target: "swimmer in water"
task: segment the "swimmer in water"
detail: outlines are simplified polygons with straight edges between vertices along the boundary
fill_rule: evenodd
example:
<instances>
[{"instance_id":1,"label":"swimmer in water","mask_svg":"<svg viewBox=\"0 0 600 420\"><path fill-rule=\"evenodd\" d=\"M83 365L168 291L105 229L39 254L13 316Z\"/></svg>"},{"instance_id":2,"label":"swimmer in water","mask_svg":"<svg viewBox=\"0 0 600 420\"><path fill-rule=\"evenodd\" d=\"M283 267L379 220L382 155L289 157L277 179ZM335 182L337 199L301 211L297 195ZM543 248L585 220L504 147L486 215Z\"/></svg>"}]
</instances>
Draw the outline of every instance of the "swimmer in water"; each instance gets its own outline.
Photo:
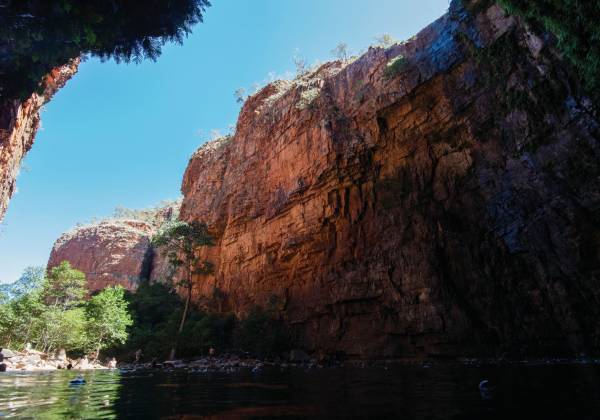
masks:
<instances>
[{"instance_id":1,"label":"swimmer in water","mask_svg":"<svg viewBox=\"0 0 600 420\"><path fill-rule=\"evenodd\" d=\"M86 383L86 382L82 375L80 375L75 379L70 381L70 384L73 385L81 385Z\"/></svg>"}]
</instances>

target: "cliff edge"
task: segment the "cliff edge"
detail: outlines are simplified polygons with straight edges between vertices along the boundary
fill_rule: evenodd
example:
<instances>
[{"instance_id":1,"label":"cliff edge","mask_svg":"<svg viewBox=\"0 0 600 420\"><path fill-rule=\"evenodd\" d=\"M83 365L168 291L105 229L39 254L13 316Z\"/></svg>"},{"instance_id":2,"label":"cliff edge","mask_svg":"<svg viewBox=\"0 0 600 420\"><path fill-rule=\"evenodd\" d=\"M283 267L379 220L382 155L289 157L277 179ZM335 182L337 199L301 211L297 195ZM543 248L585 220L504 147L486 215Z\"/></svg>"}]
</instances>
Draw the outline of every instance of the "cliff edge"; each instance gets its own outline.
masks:
<instances>
[{"instance_id":1,"label":"cliff edge","mask_svg":"<svg viewBox=\"0 0 600 420\"><path fill-rule=\"evenodd\" d=\"M35 136L40 125L40 111L43 105L49 101L52 97L77 71L80 59L74 59L69 64L53 69L43 80L41 93L34 93L28 98L22 101L14 99L0 102L0 222L3 218L10 199L15 190L15 184L22 160L34 143Z\"/></svg>"}]
</instances>

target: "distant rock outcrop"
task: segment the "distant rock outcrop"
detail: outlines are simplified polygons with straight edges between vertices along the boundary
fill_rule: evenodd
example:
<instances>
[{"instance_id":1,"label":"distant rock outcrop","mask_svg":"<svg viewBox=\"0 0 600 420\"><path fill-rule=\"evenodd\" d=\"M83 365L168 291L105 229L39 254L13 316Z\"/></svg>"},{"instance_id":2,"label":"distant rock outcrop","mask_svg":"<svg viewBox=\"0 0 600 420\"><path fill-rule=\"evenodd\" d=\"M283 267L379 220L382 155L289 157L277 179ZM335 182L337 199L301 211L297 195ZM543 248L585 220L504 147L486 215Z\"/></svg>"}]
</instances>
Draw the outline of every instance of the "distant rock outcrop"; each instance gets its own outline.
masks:
<instances>
[{"instance_id":1,"label":"distant rock outcrop","mask_svg":"<svg viewBox=\"0 0 600 420\"><path fill-rule=\"evenodd\" d=\"M66 260L70 262L73 267L85 273L90 291L100 290L108 286L118 284L129 290L135 290L142 278L148 278L151 269L152 255L150 245L150 237L152 233L152 228L148 223L136 221L116 221L114 222L103 222L98 224L78 228L61 236L55 243L49 260L48 267L53 267Z\"/></svg>"},{"instance_id":2,"label":"distant rock outcrop","mask_svg":"<svg viewBox=\"0 0 600 420\"><path fill-rule=\"evenodd\" d=\"M162 281L170 276L170 268L166 261L151 245L151 238L164 223L177 217L180 203L176 202L171 205L151 210L119 210L123 215L137 218L108 220L79 227L62 235L54 244L48 263L48 269L56 266L63 261L69 261L74 268L84 272L91 292L113 285L120 285L129 290L136 290L141 281Z\"/></svg>"}]
</instances>

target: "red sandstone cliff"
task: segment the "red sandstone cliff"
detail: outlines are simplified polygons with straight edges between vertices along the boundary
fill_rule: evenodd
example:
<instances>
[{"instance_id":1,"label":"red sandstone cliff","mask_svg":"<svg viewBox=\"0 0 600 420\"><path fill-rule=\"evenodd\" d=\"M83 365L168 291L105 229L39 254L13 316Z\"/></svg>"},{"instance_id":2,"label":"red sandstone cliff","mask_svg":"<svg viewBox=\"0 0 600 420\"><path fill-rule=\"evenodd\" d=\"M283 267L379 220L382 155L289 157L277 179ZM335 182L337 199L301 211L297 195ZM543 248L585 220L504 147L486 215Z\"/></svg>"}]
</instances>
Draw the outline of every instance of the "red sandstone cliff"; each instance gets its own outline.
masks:
<instances>
[{"instance_id":1,"label":"red sandstone cliff","mask_svg":"<svg viewBox=\"0 0 600 420\"><path fill-rule=\"evenodd\" d=\"M69 261L72 266L85 274L91 292L115 285L120 285L129 290L136 290L141 281L164 281L172 275L171 268L161 254L153 249L150 239L164 223L176 218L179 210L180 202L174 202L158 209L138 210L121 209L122 216L128 216L129 219L109 220L78 227L64 234L55 242L47 266L49 270L64 261Z\"/></svg>"},{"instance_id":2,"label":"red sandstone cliff","mask_svg":"<svg viewBox=\"0 0 600 420\"><path fill-rule=\"evenodd\" d=\"M65 261L69 261L73 267L86 273L89 291L100 290L108 286L119 284L129 290L135 290L142 278L147 278L149 273L151 260L150 239L152 228L148 223L136 221L121 221L117 222L106 222L79 228L64 234L54 244L48 264L49 269Z\"/></svg>"},{"instance_id":3,"label":"red sandstone cliff","mask_svg":"<svg viewBox=\"0 0 600 420\"><path fill-rule=\"evenodd\" d=\"M273 83L245 102L234 136L205 145L191 159L183 180L182 219L207 221L218 241L207 253L217 269L209 279L196 279L195 301L208 304L218 287L221 309L244 313L255 305L274 304L307 350L363 357L550 354L600 351L600 154L598 122L590 102L579 95L575 79L547 36L530 32L516 19L505 16L498 7L468 1L470 11L453 2L450 12L409 42L385 49L373 48L352 63L330 63L294 81ZM156 279L165 268L158 258L148 265L149 231L144 227L110 225L83 228L57 242L49 266L66 258L92 278L94 288L116 283L135 285L144 276Z\"/></svg>"},{"instance_id":4,"label":"red sandstone cliff","mask_svg":"<svg viewBox=\"0 0 600 420\"><path fill-rule=\"evenodd\" d=\"M192 157L184 177L181 219L207 221L218 241L208 254L217 267L214 277L196 280L196 299L211 296L215 287L223 291L228 309L241 313L272 300L307 349L368 357L527 354L599 351L600 341L600 150L598 124L588 100L579 96L575 80L547 37L531 32L496 6L483 7L483 2L471 2L475 15L454 1L449 12L408 42L387 48L373 48L350 64L331 63L295 81L271 84L244 103L234 136L204 146Z\"/></svg>"},{"instance_id":5,"label":"red sandstone cliff","mask_svg":"<svg viewBox=\"0 0 600 420\"><path fill-rule=\"evenodd\" d=\"M15 189L15 183L22 159L32 146L40 123L40 117L39 113L42 106L49 101L58 89L62 88L67 81L76 73L80 59L76 59L69 64L54 69L44 80L44 89L42 94L34 93L25 101L11 100L0 104L0 222L5 214L10 199Z\"/></svg>"}]
</instances>

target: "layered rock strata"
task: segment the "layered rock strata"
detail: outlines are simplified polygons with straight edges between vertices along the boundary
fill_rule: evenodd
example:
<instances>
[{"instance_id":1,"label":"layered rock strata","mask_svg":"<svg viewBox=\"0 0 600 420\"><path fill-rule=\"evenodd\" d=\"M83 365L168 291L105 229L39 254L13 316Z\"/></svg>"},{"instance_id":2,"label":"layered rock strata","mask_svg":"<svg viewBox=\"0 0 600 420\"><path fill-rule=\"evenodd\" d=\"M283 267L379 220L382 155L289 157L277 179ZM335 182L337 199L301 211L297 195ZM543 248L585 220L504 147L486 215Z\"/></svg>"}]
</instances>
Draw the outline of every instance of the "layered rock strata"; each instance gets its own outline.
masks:
<instances>
[{"instance_id":1,"label":"layered rock strata","mask_svg":"<svg viewBox=\"0 0 600 420\"><path fill-rule=\"evenodd\" d=\"M195 301L209 303L218 290L226 309L242 314L256 305L271 306L288 322L300 343L308 350L359 357L438 357L596 352L600 349L600 155L598 121L590 101L580 95L577 81L547 35L536 33L489 2L453 2L448 13L407 42L386 48L370 48L366 54L348 63L334 62L291 82L270 84L244 103L234 136L205 145L193 155L184 176L181 219L207 221L218 243L203 253L215 263L215 275L196 279Z\"/></svg>"}]
</instances>

